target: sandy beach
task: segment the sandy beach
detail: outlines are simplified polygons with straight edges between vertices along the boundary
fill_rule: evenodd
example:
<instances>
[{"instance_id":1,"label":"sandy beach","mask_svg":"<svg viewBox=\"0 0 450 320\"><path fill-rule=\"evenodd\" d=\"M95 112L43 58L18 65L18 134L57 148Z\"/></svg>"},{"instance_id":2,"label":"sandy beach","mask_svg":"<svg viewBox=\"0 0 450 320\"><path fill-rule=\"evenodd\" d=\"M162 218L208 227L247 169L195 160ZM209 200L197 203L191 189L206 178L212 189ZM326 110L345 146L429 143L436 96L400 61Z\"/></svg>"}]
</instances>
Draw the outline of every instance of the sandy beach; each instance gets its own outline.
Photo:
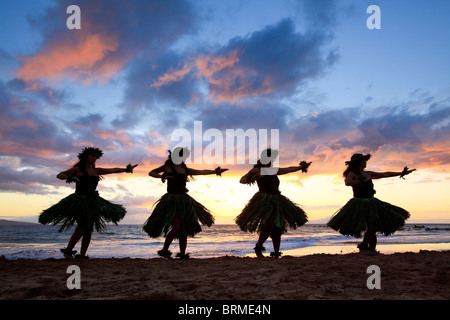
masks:
<instances>
[{"instance_id":1,"label":"sandy beach","mask_svg":"<svg viewBox=\"0 0 450 320\"><path fill-rule=\"evenodd\" d=\"M411 299L444 300L450 299L450 251L421 251L417 253L396 253L392 254L374 253L318 254L295 257L286 255L279 259L270 258L260 259L253 258L223 257L206 259L168 260L162 258L146 259L99 259L81 260L51 259L43 260L21 259L14 260L0 259L0 300L7 300L142 300L326 300L330 299L347 300L407 300ZM80 289L69 289L66 282L72 274L66 271L71 264L80 267ZM373 264L379 267L380 289L368 289L367 282L372 273L367 273L367 268Z\"/></svg>"}]
</instances>

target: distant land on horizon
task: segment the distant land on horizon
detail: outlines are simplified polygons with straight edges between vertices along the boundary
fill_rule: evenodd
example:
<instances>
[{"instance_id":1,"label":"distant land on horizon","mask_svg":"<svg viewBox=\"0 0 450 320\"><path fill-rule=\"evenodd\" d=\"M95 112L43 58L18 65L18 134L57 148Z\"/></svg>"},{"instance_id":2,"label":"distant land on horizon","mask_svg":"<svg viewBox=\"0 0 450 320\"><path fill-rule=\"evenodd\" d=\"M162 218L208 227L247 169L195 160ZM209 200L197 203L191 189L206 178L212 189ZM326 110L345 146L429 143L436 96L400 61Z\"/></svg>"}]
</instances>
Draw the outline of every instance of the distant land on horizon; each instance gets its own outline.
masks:
<instances>
[{"instance_id":1,"label":"distant land on horizon","mask_svg":"<svg viewBox=\"0 0 450 320\"><path fill-rule=\"evenodd\" d=\"M38 223L26 222L16 221L4 219L0 219L0 226L18 225L35 225Z\"/></svg>"}]
</instances>

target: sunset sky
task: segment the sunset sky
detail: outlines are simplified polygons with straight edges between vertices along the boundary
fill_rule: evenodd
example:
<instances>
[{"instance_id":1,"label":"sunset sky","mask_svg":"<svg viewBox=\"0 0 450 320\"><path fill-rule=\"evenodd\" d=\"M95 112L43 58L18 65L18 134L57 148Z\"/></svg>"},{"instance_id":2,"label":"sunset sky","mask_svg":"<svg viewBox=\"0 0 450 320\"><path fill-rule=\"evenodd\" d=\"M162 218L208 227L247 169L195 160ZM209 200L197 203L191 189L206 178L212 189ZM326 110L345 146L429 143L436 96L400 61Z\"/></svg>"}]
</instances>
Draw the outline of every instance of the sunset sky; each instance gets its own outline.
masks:
<instances>
[{"instance_id":1,"label":"sunset sky","mask_svg":"<svg viewBox=\"0 0 450 320\"><path fill-rule=\"evenodd\" d=\"M404 166L418 169L404 180L397 177L374 181L378 199L403 207L411 213L410 222L450 222L450 18L450 0L340 0L234 0L150 1L72 0L68 1L30 0L0 1L0 218L36 222L40 212L74 191L74 187L56 178L56 174L74 165L81 149L86 146L100 147L105 153L97 163L98 167L125 167L128 163L139 164L133 174L106 175L97 188L103 198L126 206L128 213L122 223L143 224L151 212L153 203L166 192L166 184L147 175L150 170L161 165L167 157L167 150L178 144L171 136L180 130L192 134L191 155L212 149L207 135L194 138L194 122L201 123L202 133L215 132L215 145L225 144L228 130L275 130L279 131L280 167L296 165L302 160L313 161L308 173L294 173L281 177L280 191L303 208L311 221L325 222L352 197L351 188L344 186L342 174L346 161L356 152L373 154L367 169L375 171L401 171ZM210 170L220 165L229 169L222 177L198 176L188 184L189 194L209 208L219 223L231 223L258 188L239 184L239 178L253 166L249 162L225 161L226 149L212 164L209 158L189 166ZM65 12L70 5L78 5L81 11L81 29L68 29L66 22L71 15ZM366 23L372 14L366 12L370 4L379 6L381 29L369 29Z\"/></svg>"}]
</instances>

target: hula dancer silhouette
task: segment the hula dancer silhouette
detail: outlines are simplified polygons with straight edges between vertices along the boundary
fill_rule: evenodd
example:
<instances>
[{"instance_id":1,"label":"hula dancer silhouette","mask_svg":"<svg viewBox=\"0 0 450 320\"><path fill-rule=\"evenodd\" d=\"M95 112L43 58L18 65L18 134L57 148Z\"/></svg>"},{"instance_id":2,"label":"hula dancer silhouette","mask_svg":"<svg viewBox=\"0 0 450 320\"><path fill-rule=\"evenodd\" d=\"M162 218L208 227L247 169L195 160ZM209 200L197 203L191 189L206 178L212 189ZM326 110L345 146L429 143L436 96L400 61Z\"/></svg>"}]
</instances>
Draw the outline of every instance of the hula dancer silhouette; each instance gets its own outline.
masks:
<instances>
[{"instance_id":1,"label":"hula dancer silhouette","mask_svg":"<svg viewBox=\"0 0 450 320\"><path fill-rule=\"evenodd\" d=\"M187 167L183 160L189 157L189 149L179 147L170 152L167 161L161 166L149 172L149 176L156 178L161 179L163 183L167 180L167 193L162 196L156 203L152 213L143 226L143 230L152 238L156 238L164 234L166 238L162 249L158 251L158 255L167 258L171 258L171 253L168 249L175 238L179 239L180 252L176 255L181 259L188 259L190 254L186 254L187 240L188 236L192 237L196 234L202 231L200 223L209 227L214 223L214 218L208 209L187 194L186 182L189 181L188 176L216 174L218 176L228 169L223 169L218 167L214 170L196 170Z\"/></svg>"},{"instance_id":2,"label":"hula dancer silhouette","mask_svg":"<svg viewBox=\"0 0 450 320\"><path fill-rule=\"evenodd\" d=\"M132 173L137 164L133 166L130 164L125 168L96 168L95 162L104 154L99 148L87 147L78 155L79 161L71 168L58 174L57 179L66 180L67 183L75 182L76 188L75 193L64 198L56 204L45 210L39 215L39 223L44 224L61 225L59 232L65 231L75 224L77 226L66 248L61 250L65 258L72 258L77 251L73 250L77 242L82 238L80 254L75 256L75 258L87 259L86 253L91 240L92 233L94 227L99 232L104 231L108 222L116 224L124 217L126 210L122 205L112 203L100 197L96 189L101 176L107 174L127 172Z\"/></svg>"},{"instance_id":3,"label":"hula dancer silhouette","mask_svg":"<svg viewBox=\"0 0 450 320\"><path fill-rule=\"evenodd\" d=\"M364 236L363 241L357 246L361 251L368 250L375 251L377 242L377 232L387 236L393 234L396 230L404 225L405 221L411 215L404 209L379 200L373 196L376 194L372 180L377 179L399 176L402 178L417 169L410 170L406 166L402 172L381 172L365 171L367 162L371 157L370 153L366 155L360 154L353 154L350 161L346 161L347 168L343 174L345 178L345 185L352 187L354 197L347 202L344 206L335 213L328 223L328 226L344 235L360 238L364 231Z\"/></svg>"},{"instance_id":4,"label":"hula dancer silhouette","mask_svg":"<svg viewBox=\"0 0 450 320\"><path fill-rule=\"evenodd\" d=\"M279 188L280 182L278 176L298 171L307 172L307 169L311 163L301 162L299 166L295 166L283 168L272 168L272 161L278 156L278 150L266 149L261 154L261 158L253 168L240 179L240 183L250 185L256 182L258 186L259 190L249 201L241 212L235 219L236 224L244 231L253 232L257 231L259 234L259 238L254 249L258 258L263 258L265 249L263 245L269 236L271 237L274 250L270 255L277 258L281 256L282 252L280 252L281 235L287 232L288 229L294 230L307 222L307 217L304 211L296 204L280 193ZM264 169L272 171L266 172L262 172Z\"/></svg>"}]
</instances>

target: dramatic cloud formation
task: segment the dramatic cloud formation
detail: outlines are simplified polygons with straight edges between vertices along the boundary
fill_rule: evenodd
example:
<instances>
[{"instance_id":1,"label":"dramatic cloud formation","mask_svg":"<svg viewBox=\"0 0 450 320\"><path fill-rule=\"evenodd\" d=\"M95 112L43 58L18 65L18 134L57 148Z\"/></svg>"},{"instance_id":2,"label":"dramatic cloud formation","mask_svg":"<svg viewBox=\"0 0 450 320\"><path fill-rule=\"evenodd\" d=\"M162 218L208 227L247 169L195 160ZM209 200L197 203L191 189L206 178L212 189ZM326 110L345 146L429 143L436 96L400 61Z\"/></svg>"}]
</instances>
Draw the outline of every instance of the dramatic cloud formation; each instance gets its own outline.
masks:
<instances>
[{"instance_id":1,"label":"dramatic cloud formation","mask_svg":"<svg viewBox=\"0 0 450 320\"><path fill-rule=\"evenodd\" d=\"M412 165L423 168L448 165L450 159L448 153L450 145L450 100L432 101L427 97L423 102L423 110L414 113L407 109L409 104L398 105L390 107L385 106L378 108L367 110L363 108L351 108L336 110L329 110L321 113L309 114L292 122L283 141L289 141L288 146L297 145L299 154L304 154L312 156L320 162L325 162L330 169L337 165L335 157L338 153L340 164L354 152L369 152L378 155L380 165L388 166L400 166L407 162Z\"/></svg>"},{"instance_id":2,"label":"dramatic cloud formation","mask_svg":"<svg viewBox=\"0 0 450 320\"><path fill-rule=\"evenodd\" d=\"M204 83L207 89L207 96L216 103L225 102L233 103L242 98L274 95L280 97L291 94L305 80L311 79L323 73L325 69L335 62L336 56L335 52L322 53L322 48L327 39L325 35L318 33L302 34L296 33L294 23L286 18L276 25L267 27L263 30L253 33L245 38L239 37L231 39L226 46L219 48L214 52L207 54L200 53L198 57L189 58L180 68L171 67L167 72L157 78L150 86L156 88L167 87L174 83L180 82L189 76L198 79L200 85Z\"/></svg>"},{"instance_id":3,"label":"dramatic cloud formation","mask_svg":"<svg viewBox=\"0 0 450 320\"><path fill-rule=\"evenodd\" d=\"M59 1L42 16L33 17L31 21L36 29L41 29L45 36L41 49L34 55L19 57L24 64L17 72L17 77L27 80L43 78L50 80L59 80L65 78L69 78L89 84L93 81L104 82L112 77L123 68L135 56L145 50L149 53L157 54L163 50L182 34L190 30L194 13L187 2L167 1L91 1L87 0L71 1ZM81 30L70 30L65 28L66 20L69 16L66 12L66 8L71 5L76 5L81 8L82 20Z\"/></svg>"}]
</instances>

